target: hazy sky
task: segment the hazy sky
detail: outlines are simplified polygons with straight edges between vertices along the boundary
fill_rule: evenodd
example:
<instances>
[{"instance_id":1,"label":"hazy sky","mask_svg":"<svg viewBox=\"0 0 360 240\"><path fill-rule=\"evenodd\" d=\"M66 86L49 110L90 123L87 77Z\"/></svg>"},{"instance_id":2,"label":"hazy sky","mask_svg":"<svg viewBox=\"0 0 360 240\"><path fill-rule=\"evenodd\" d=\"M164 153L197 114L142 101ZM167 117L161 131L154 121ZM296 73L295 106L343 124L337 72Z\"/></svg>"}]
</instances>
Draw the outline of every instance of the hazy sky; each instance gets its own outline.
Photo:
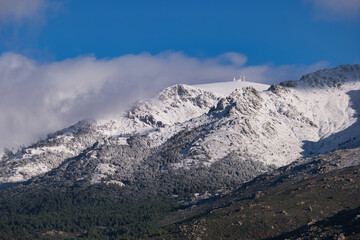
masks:
<instances>
[{"instance_id":1,"label":"hazy sky","mask_svg":"<svg viewBox=\"0 0 360 240\"><path fill-rule=\"evenodd\" d=\"M234 75L245 72L249 81L272 83L290 79L298 79L301 75L321 68L360 62L360 0L246 0L242 1L184 0L159 0L155 1L135 0L80 1L76 0L0 0L0 147L27 144L49 133L85 118L99 118L123 110L132 102L138 99L151 96L164 87L178 83L189 84L232 80Z\"/></svg>"}]
</instances>

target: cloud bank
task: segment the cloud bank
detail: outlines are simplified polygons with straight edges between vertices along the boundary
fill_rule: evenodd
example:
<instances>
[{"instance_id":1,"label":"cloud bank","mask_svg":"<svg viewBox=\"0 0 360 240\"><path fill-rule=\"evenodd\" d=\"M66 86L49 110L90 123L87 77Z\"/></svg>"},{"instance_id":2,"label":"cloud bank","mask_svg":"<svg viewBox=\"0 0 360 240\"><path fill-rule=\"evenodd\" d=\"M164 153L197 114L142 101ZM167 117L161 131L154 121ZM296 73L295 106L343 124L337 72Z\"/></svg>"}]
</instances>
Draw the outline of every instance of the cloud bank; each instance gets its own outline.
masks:
<instances>
[{"instance_id":1,"label":"cloud bank","mask_svg":"<svg viewBox=\"0 0 360 240\"><path fill-rule=\"evenodd\" d=\"M97 59L92 56L83 56L62 61L42 64L15 53L5 53L0 56L0 133L0 147L12 147L31 143L51 132L58 130L83 119L93 118L97 119L126 110L133 102L142 98L150 97L163 88L178 83L195 84L224 81L231 81L234 76L244 72L250 82L272 83L290 79L298 79L301 75L324 67L327 63L322 62L307 66L294 65L274 66L268 65L246 66L246 56L236 53L226 53L218 57L207 59L200 59L189 57L179 52L164 52L157 55L151 55L147 53L136 55L126 55L111 59Z\"/></svg>"}]
</instances>

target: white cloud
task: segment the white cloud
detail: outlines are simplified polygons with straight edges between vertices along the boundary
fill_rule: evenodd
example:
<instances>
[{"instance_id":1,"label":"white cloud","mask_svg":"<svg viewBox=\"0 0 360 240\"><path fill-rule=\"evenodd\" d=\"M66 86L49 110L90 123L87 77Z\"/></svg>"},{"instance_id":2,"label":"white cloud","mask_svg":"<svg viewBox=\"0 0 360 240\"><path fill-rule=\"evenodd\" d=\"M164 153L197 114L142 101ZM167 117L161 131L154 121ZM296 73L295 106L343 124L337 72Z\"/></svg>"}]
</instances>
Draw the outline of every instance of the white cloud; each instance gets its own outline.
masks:
<instances>
[{"instance_id":1,"label":"white cloud","mask_svg":"<svg viewBox=\"0 0 360 240\"><path fill-rule=\"evenodd\" d=\"M12 53L0 54L0 147L9 147L33 142L51 132L55 131L86 118L98 118L125 110L130 104L139 99L149 97L153 95L162 88L179 83L191 84L224 81L231 81L234 75L245 72L249 81L272 83L290 79L297 79L304 73L324 67L327 63L319 63L309 66L288 65L280 66L263 65L259 66L245 66L246 57L242 54L232 53L227 53L215 58L201 60L187 56L178 52L164 52L157 55L151 55L147 53L136 55L126 55L111 59L97 59L91 56L85 56L52 63L41 64L20 55Z\"/></svg>"},{"instance_id":2,"label":"white cloud","mask_svg":"<svg viewBox=\"0 0 360 240\"><path fill-rule=\"evenodd\" d=\"M245 55L234 52L227 52L217 57L215 60L225 65L229 64L230 65L239 66L243 65L247 62L247 58Z\"/></svg>"},{"instance_id":3,"label":"white cloud","mask_svg":"<svg viewBox=\"0 0 360 240\"><path fill-rule=\"evenodd\" d=\"M314 12L316 17L324 19L348 19L350 20L358 18L360 15L360 1L358 0L305 0L305 2L310 2L314 7Z\"/></svg>"},{"instance_id":4,"label":"white cloud","mask_svg":"<svg viewBox=\"0 0 360 240\"><path fill-rule=\"evenodd\" d=\"M36 17L38 13L44 9L48 1L44 0L0 0L0 20L12 21L16 21L21 20L27 18L31 18Z\"/></svg>"}]
</instances>

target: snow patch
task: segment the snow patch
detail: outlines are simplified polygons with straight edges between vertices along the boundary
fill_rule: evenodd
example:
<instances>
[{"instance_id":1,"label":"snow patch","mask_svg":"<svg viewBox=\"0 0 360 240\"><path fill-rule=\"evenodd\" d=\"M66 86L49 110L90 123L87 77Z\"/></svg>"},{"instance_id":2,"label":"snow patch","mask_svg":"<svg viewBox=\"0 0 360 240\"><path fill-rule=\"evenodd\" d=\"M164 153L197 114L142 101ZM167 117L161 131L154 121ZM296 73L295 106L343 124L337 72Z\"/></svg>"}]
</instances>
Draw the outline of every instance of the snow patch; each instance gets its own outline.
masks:
<instances>
[{"instance_id":1,"label":"snow patch","mask_svg":"<svg viewBox=\"0 0 360 240\"><path fill-rule=\"evenodd\" d=\"M105 163L99 163L95 169L91 176L91 184L101 183L102 181L107 179L110 176L115 174L116 168L116 167L111 164Z\"/></svg>"},{"instance_id":2,"label":"snow patch","mask_svg":"<svg viewBox=\"0 0 360 240\"><path fill-rule=\"evenodd\" d=\"M239 81L235 81L233 82L221 82L217 83L205 84L193 85L194 87L207 91L214 93L217 95L222 97L226 97L232 93L235 89L239 88L248 87L252 87L261 92L267 90L270 86L271 85L257 83L253 82Z\"/></svg>"}]
</instances>

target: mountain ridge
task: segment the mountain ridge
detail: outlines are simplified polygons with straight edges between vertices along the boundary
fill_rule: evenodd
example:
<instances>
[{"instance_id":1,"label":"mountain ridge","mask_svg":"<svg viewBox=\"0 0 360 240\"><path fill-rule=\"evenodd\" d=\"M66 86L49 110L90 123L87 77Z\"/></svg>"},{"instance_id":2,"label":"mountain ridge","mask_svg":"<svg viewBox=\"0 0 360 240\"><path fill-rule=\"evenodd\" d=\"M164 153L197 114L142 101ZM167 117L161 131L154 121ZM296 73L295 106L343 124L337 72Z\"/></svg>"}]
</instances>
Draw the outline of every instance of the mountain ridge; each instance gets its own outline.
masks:
<instances>
[{"instance_id":1,"label":"mountain ridge","mask_svg":"<svg viewBox=\"0 0 360 240\"><path fill-rule=\"evenodd\" d=\"M164 168L195 168L210 165L230 154L236 154L243 159L255 159L268 165L274 164L280 166L287 164L302 156L308 156L337 149L341 144L342 148L352 145L357 146L359 142L357 122L358 106L355 97L360 88L359 76L360 65L344 65L333 69L321 70L304 76L295 83L300 83L295 88L273 85L266 91L258 91L252 87L236 89L226 97L191 86L177 85L164 89L157 97L137 104L126 113L119 114L109 120L91 121L83 121L73 126L49 135L48 138L20 151L14 155L3 159L0 164L1 173L0 179L2 183L23 181L56 168L67 158L73 158L96 143L100 145L110 141L119 146L128 145L128 137L142 135L148 139L148 147L153 148L163 145L172 137L184 131L194 130L194 137L186 148L180 150L177 154L178 162L166 164ZM100 164L96 171L100 171L101 176L110 176L116 172L116 168ZM321 141L346 129L352 126L352 131L331 141L331 147ZM305 83L312 87L312 91L304 87ZM355 91L351 98L348 92ZM321 79L324 84L318 84Z\"/></svg>"},{"instance_id":2,"label":"mountain ridge","mask_svg":"<svg viewBox=\"0 0 360 240\"><path fill-rule=\"evenodd\" d=\"M334 80L330 78L332 69L308 75L302 80L272 85L263 90L264 86L246 82L228 82L217 92L210 92L220 84L200 88L184 85L176 85L165 89L152 99L139 102L127 111L102 120L86 120L52 134L45 139L15 153L7 152L0 162L0 212L4 217L0 219L0 239L31 239L86 238L93 239L142 238L169 239L226 238L243 236L250 239L260 239L285 236L311 236L315 234L345 236L357 235L330 224L326 219L343 219L342 209L353 215L357 212L359 194L360 108L360 82L358 78L359 66L334 68ZM318 231L312 226L326 226L325 231ZM344 227L354 225L350 218ZM225 89L240 84L241 88ZM225 90L232 93L224 94Z\"/></svg>"}]
</instances>

